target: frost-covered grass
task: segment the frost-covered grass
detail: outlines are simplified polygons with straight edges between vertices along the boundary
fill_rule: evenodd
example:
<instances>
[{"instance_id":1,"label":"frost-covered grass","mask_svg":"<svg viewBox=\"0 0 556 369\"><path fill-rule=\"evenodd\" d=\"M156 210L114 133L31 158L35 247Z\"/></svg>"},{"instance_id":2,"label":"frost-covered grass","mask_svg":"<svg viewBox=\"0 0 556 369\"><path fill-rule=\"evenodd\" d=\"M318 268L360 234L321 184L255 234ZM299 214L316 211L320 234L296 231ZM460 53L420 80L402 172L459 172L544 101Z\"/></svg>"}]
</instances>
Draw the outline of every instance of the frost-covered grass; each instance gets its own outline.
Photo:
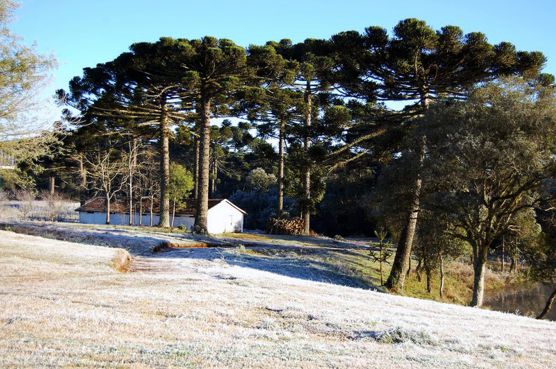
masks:
<instances>
[{"instance_id":1,"label":"frost-covered grass","mask_svg":"<svg viewBox=\"0 0 556 369\"><path fill-rule=\"evenodd\" d=\"M152 255L152 251L168 251L168 245L173 248L208 246L242 247L241 252L245 255L252 255L251 259L239 261L238 264L292 276L321 281L327 281L346 285L380 289L379 263L369 258L369 239L347 239L337 240L325 237L314 237L271 235L259 233L231 233L202 237L174 230L155 227L139 227L42 222L0 223L1 227L21 233L74 242L124 248L135 255ZM438 291L439 277L437 272L433 273L431 294L427 291L424 271L420 281L413 271L406 280L405 288L401 293L406 296L467 305L471 299L472 289L472 268L469 263L455 262L447 262L445 266L446 277L444 294L441 298ZM519 277L522 274L494 273L489 270L486 275L487 297L507 288L518 285L523 282ZM394 255L393 251L390 263L383 265L383 278L387 278Z\"/></svg>"},{"instance_id":2,"label":"frost-covered grass","mask_svg":"<svg viewBox=\"0 0 556 369\"><path fill-rule=\"evenodd\" d=\"M0 231L0 367L88 367L155 368L165 367L254 368L544 368L553 367L556 353L556 323L465 307L415 299L286 276L250 267L252 256L237 253L230 257L225 251L216 249L195 249L170 252L163 258L136 256L130 273L118 273L110 265L117 249L64 242Z\"/></svg>"},{"instance_id":3,"label":"frost-covered grass","mask_svg":"<svg viewBox=\"0 0 556 369\"><path fill-rule=\"evenodd\" d=\"M51 200L36 200L32 194L28 194L29 198L24 201L6 200L2 200L0 194L0 220L16 221L21 220L48 220L53 219L62 220L68 222L78 222L78 214L75 210L80 206L79 202L74 202L63 198L59 196L51 196Z\"/></svg>"}]
</instances>

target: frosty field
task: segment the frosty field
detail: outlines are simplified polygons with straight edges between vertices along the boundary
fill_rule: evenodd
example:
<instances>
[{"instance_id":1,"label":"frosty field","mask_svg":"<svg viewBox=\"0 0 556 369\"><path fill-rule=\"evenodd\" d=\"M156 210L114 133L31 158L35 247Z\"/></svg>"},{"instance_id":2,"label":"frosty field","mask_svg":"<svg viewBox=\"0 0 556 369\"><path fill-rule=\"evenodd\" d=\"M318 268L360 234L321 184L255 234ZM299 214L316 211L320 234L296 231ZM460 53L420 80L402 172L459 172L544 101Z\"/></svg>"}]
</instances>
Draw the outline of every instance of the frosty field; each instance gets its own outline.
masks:
<instances>
[{"instance_id":1,"label":"frosty field","mask_svg":"<svg viewBox=\"0 0 556 369\"><path fill-rule=\"evenodd\" d=\"M181 367L329 368L550 368L556 365L556 323L501 313L398 296L293 277L249 267L250 263L240 263L248 256L221 249L195 249L166 253L162 257L136 256L130 273L118 273L111 265L116 249L106 247L80 244L0 231L0 368L38 367L175 368Z\"/></svg>"}]
</instances>

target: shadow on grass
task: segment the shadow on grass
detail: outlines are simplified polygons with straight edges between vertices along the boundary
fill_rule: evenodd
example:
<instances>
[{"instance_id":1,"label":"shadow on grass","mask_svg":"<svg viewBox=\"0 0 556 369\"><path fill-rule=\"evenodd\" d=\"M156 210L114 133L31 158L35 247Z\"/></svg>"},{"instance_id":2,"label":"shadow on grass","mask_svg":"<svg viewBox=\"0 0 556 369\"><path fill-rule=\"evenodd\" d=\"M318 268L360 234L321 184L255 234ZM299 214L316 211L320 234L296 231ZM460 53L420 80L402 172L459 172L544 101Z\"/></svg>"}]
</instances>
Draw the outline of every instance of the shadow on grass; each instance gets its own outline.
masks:
<instances>
[{"instance_id":1,"label":"shadow on grass","mask_svg":"<svg viewBox=\"0 0 556 369\"><path fill-rule=\"evenodd\" d=\"M222 259L231 265L259 270L294 278L368 289L377 289L372 283L349 270L326 260L334 260L334 253L341 252L342 254L360 257L359 251L365 248L357 245L314 237L270 236L269 239L277 243L270 243L265 240L256 241L251 239L234 239L234 246L242 244L257 252L264 250L274 252L269 254L250 255L238 251L237 247L221 247L170 249L164 252L152 253L153 248L167 241L198 241L213 242L213 245L231 245L232 238L195 237L189 234L170 233L166 234L143 232L101 225L93 227L75 227L58 223L21 222L14 224L1 223L0 228L20 233L71 242L125 249L134 256L158 258L186 258L210 260ZM279 244L284 241L295 241L295 244Z\"/></svg>"},{"instance_id":2,"label":"shadow on grass","mask_svg":"<svg viewBox=\"0 0 556 369\"><path fill-rule=\"evenodd\" d=\"M378 290L375 286L367 280L347 271L332 263L326 262L327 258L333 257L333 255L329 255L327 250L321 251L320 260L308 259L298 255L293 252L281 255L268 256L264 255L251 255L238 252L237 249L191 249L173 250L159 254L162 258L184 258L208 260L223 260L229 265L253 269L272 273L288 277L306 280L360 288Z\"/></svg>"}]
</instances>

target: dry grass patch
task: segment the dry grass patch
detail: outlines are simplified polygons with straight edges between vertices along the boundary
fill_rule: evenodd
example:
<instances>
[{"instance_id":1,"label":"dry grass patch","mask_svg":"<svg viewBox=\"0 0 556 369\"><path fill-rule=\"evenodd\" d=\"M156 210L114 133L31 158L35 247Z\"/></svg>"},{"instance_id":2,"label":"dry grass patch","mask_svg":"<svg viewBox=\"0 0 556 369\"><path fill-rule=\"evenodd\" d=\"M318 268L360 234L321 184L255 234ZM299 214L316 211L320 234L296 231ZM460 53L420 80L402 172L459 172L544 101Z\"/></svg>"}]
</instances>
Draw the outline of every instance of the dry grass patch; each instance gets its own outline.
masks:
<instances>
[{"instance_id":1,"label":"dry grass patch","mask_svg":"<svg viewBox=\"0 0 556 369\"><path fill-rule=\"evenodd\" d=\"M161 252L167 251L171 249L197 248L206 248L210 246L207 243L199 241L176 242L172 241L163 241L154 247L153 246L152 252L156 253Z\"/></svg>"},{"instance_id":2,"label":"dry grass patch","mask_svg":"<svg viewBox=\"0 0 556 369\"><path fill-rule=\"evenodd\" d=\"M241 240L263 241L270 241L274 239L272 238L267 235L262 234L244 233L225 233L221 235L224 238L231 238Z\"/></svg>"}]
</instances>

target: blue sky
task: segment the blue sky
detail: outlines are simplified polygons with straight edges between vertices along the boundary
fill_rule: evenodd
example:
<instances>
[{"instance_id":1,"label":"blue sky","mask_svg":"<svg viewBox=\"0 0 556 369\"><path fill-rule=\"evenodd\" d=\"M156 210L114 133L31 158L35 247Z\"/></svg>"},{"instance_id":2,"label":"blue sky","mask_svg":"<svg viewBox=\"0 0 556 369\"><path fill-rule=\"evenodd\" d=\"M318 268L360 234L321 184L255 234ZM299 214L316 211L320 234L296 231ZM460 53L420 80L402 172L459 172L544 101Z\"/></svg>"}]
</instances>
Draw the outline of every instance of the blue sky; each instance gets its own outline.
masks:
<instances>
[{"instance_id":1,"label":"blue sky","mask_svg":"<svg viewBox=\"0 0 556 369\"><path fill-rule=\"evenodd\" d=\"M38 50L56 56L59 66L48 89L65 88L70 78L81 73L82 68L110 60L126 50L131 43L141 41L153 41L162 36L196 38L207 35L231 39L243 46L284 38L300 41L308 37L325 38L344 30L362 30L371 25L378 25L391 30L399 20L411 17L422 19L436 29L446 25L458 25L465 32L480 31L486 34L490 42L508 41L514 43L519 50L541 50L549 59L545 71L556 75L556 1L552 0L482 0L451 1L447 0L396 1L352 0L335 1L323 0L196 0L21 0L11 29L28 43L36 42Z\"/></svg>"}]
</instances>

